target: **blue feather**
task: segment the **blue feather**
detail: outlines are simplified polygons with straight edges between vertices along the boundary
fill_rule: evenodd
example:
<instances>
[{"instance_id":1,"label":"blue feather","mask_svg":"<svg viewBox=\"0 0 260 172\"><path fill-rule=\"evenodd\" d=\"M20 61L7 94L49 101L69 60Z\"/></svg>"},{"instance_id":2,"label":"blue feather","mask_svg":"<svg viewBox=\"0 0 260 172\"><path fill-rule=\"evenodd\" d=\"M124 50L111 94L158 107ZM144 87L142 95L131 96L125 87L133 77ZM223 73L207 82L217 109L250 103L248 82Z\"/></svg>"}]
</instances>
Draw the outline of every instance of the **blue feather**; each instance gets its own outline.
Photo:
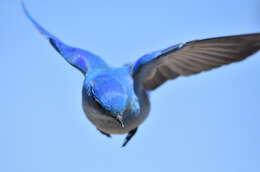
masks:
<instances>
[{"instance_id":1,"label":"blue feather","mask_svg":"<svg viewBox=\"0 0 260 172\"><path fill-rule=\"evenodd\" d=\"M23 2L22 4L24 12L27 17L33 24L39 32L47 38L56 51L64 57L67 62L78 69L84 74L88 72L93 69L103 68L107 68L107 65L101 58L94 54L88 51L73 47L67 45L61 41L55 36L50 33L46 30L38 23L34 19L29 13L24 4Z\"/></svg>"},{"instance_id":2,"label":"blue feather","mask_svg":"<svg viewBox=\"0 0 260 172\"><path fill-rule=\"evenodd\" d=\"M137 60L134 65L133 70L133 74L137 73L138 71L141 67L142 66L154 60L155 60L161 56L162 54L175 52L175 51L179 50L182 46L183 44L179 43L181 44L177 44L164 49L152 52L144 55Z\"/></svg>"}]
</instances>

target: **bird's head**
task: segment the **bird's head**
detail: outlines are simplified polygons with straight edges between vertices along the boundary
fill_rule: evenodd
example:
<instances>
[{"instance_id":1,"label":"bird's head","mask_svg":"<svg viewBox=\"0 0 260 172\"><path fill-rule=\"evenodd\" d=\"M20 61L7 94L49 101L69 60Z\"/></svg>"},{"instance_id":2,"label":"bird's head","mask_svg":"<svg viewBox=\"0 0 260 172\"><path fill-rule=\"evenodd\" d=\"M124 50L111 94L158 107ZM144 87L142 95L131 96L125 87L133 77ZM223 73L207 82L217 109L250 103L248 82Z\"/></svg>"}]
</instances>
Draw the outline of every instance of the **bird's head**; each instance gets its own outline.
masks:
<instances>
[{"instance_id":1,"label":"bird's head","mask_svg":"<svg viewBox=\"0 0 260 172\"><path fill-rule=\"evenodd\" d=\"M124 127L123 120L123 113L127 110L128 104L128 95L126 90L122 84L118 81L112 77L106 76L99 76L91 81L90 87L90 92L91 96L95 102L95 103L99 109L100 110L104 112L104 114L113 118L123 127Z\"/></svg>"}]
</instances>

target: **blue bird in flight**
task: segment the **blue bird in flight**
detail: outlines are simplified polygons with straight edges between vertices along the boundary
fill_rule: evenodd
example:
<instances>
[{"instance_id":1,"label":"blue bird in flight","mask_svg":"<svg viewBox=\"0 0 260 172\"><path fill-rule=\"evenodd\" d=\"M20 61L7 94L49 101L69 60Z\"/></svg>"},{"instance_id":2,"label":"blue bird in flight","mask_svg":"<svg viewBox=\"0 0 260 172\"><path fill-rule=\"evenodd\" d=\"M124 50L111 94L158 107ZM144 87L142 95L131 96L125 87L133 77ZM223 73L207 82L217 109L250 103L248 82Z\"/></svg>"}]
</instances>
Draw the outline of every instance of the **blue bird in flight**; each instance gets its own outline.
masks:
<instances>
[{"instance_id":1,"label":"blue bird in flight","mask_svg":"<svg viewBox=\"0 0 260 172\"><path fill-rule=\"evenodd\" d=\"M69 63L80 71L85 77L82 90L82 103L83 109L87 117L101 133L109 137L113 134L127 134L122 146L125 146L136 133L138 128L148 116L150 109L150 105L148 92L154 90L167 81L175 79L180 76L188 76L213 69L234 62L240 61L257 52L260 48L260 33L220 37L201 40L197 40L171 46L165 49L148 53L141 57L134 63L117 68L111 67L100 57L88 51L68 45L50 33L32 18L23 4L23 9L25 14L41 34L43 34L58 53Z\"/></svg>"}]
</instances>

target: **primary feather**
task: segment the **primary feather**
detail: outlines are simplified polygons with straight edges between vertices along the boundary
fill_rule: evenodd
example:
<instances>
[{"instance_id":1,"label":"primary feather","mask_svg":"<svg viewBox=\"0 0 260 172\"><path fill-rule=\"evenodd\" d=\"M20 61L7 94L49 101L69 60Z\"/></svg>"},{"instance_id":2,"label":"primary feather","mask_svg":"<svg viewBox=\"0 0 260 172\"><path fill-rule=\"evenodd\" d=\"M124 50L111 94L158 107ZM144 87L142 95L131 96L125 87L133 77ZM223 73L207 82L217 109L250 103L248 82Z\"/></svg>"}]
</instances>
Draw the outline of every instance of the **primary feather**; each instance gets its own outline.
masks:
<instances>
[{"instance_id":1,"label":"primary feather","mask_svg":"<svg viewBox=\"0 0 260 172\"><path fill-rule=\"evenodd\" d=\"M24 4L23 2L22 4L24 12L27 17L34 25L39 32L46 37L57 52L63 56L65 60L73 66L80 70L84 75L92 69L105 68L107 67L107 65L101 58L94 54L88 51L78 48L77 48L67 45L60 40L55 36L50 33L39 24L29 13Z\"/></svg>"},{"instance_id":2,"label":"primary feather","mask_svg":"<svg viewBox=\"0 0 260 172\"><path fill-rule=\"evenodd\" d=\"M202 40L197 40L193 41L183 44L179 44L175 46L156 52L151 55L146 55L141 58L135 63L134 70L134 75L137 80L141 80L146 90L151 90L155 89L168 80L173 79L179 76L187 76L212 69L227 64L234 62L240 61L257 52L260 48L260 34L252 34L232 36L214 38Z\"/></svg>"}]
</instances>

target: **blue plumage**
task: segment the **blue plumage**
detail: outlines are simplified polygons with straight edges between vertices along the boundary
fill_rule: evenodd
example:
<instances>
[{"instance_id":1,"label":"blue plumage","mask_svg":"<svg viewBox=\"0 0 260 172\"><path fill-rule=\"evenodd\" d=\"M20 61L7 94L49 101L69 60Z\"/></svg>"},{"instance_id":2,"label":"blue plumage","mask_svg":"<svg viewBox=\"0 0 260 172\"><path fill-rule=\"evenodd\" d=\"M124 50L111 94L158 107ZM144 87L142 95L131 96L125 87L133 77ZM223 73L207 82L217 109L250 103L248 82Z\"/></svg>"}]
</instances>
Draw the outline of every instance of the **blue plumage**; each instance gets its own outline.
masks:
<instances>
[{"instance_id":1,"label":"blue plumage","mask_svg":"<svg viewBox=\"0 0 260 172\"><path fill-rule=\"evenodd\" d=\"M61 41L56 37L43 28L43 27L32 18L23 4L23 9L25 14L31 22L32 22L39 32L47 38L51 44L55 49L57 51L65 58L65 60L73 66L80 70L83 74L85 74L90 70L92 69L105 68L107 67L107 65L101 58L94 54L88 51L73 47L67 45Z\"/></svg>"},{"instance_id":2,"label":"blue plumage","mask_svg":"<svg viewBox=\"0 0 260 172\"><path fill-rule=\"evenodd\" d=\"M183 44L176 44L176 45L168 47L168 48L152 52L144 55L138 59L135 63L133 67L133 73L137 73L139 71L137 70L141 68L141 66L142 66L152 61L157 59L158 57L166 52L166 53L170 52L174 52L181 48Z\"/></svg>"},{"instance_id":3,"label":"blue plumage","mask_svg":"<svg viewBox=\"0 0 260 172\"><path fill-rule=\"evenodd\" d=\"M108 75L101 76L103 75L101 75L96 78L92 83L93 83L92 88L92 93L96 101L100 103L107 111L111 111L115 113L121 114L125 111L127 107L126 107L128 99L127 92L125 88L124 88L122 84L118 83L118 81L112 77Z\"/></svg>"},{"instance_id":4,"label":"blue plumage","mask_svg":"<svg viewBox=\"0 0 260 172\"><path fill-rule=\"evenodd\" d=\"M242 60L256 52L260 49L260 34L253 34L232 36L193 41L183 44L178 44L165 49L146 54L140 58L133 64L117 68L113 68L109 66L98 56L88 51L73 47L67 45L51 34L47 31L33 19L23 5L24 12L28 18L40 32L46 37L57 52L63 56L66 61L79 70L85 75L82 92L82 104L84 112L88 118L102 134L110 137L110 134L121 134L128 133L123 145L124 147L135 134L140 124L145 120L149 113L150 109L150 104L147 92L155 89L168 80L174 79L179 76L186 76L209 70L223 65Z\"/></svg>"}]
</instances>

